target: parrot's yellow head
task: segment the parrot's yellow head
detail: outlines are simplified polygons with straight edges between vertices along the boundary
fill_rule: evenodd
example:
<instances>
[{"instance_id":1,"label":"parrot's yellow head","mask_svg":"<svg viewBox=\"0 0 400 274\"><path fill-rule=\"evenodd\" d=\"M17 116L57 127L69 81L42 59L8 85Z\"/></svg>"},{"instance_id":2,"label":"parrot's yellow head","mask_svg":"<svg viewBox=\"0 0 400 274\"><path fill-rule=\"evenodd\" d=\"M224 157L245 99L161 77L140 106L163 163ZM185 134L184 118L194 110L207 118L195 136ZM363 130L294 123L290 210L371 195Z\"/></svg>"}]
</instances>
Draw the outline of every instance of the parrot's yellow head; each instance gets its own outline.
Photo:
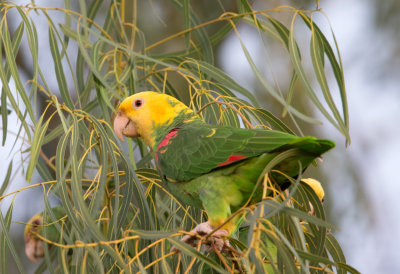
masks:
<instances>
[{"instance_id":1,"label":"parrot's yellow head","mask_svg":"<svg viewBox=\"0 0 400 274\"><path fill-rule=\"evenodd\" d=\"M124 140L123 136L130 137L140 137L144 140L146 144L153 148L155 143L155 139L154 132L157 127L167 125L173 122L177 116L183 113L193 116L197 115L183 103L171 96L150 91L145 91L133 95L122 101L118 109L116 117L114 121L114 131L119 139Z\"/></svg>"}]
</instances>

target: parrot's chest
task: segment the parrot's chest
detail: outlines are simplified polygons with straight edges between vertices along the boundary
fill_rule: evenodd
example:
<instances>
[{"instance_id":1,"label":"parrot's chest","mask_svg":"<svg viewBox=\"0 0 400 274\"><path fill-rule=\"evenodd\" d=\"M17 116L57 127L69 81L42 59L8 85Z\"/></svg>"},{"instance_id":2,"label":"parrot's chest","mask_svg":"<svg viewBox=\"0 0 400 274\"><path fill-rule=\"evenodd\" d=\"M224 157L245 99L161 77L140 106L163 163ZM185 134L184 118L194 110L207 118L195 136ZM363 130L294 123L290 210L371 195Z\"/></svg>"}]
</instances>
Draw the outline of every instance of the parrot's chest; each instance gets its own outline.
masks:
<instances>
[{"instance_id":1,"label":"parrot's chest","mask_svg":"<svg viewBox=\"0 0 400 274\"><path fill-rule=\"evenodd\" d=\"M191 182L181 182L171 179L164 177L164 182L167 189L174 197L178 199L178 201L186 205L189 205L198 208L202 209L202 203L200 199L198 189L191 186Z\"/></svg>"}]
</instances>

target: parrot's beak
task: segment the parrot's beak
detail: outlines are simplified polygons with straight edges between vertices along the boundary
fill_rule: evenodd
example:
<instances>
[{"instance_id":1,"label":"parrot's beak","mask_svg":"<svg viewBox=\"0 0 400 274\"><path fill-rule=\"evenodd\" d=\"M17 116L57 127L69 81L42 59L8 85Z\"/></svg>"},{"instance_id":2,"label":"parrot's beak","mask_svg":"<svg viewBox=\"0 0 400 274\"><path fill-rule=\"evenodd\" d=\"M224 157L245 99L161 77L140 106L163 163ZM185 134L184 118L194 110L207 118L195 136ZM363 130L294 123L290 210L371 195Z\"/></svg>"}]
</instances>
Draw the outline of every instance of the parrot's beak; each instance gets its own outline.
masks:
<instances>
[{"instance_id":1,"label":"parrot's beak","mask_svg":"<svg viewBox=\"0 0 400 274\"><path fill-rule=\"evenodd\" d=\"M122 136L131 137L138 137L139 135L135 126L133 122L126 115L126 114L121 111L118 111L117 115L114 121L114 131L117 137L122 141L124 141L124 137Z\"/></svg>"}]
</instances>

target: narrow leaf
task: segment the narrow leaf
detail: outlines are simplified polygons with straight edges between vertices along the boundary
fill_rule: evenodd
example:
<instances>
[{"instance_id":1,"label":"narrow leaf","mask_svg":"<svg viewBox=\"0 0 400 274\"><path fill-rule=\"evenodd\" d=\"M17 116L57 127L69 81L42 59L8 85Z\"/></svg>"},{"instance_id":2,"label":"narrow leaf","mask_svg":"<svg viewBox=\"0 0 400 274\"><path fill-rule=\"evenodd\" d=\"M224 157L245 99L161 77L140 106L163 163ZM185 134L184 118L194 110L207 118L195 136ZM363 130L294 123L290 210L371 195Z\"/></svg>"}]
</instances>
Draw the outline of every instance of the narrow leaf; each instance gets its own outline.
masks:
<instances>
[{"instance_id":1,"label":"narrow leaf","mask_svg":"<svg viewBox=\"0 0 400 274\"><path fill-rule=\"evenodd\" d=\"M345 264L346 262L346 260L343 252L339 244L335 238L331 233L328 233L326 237L326 240L325 245L327 250L331 256L335 263L341 263ZM344 269L340 268L338 270L338 274L345 274L346 272Z\"/></svg>"},{"instance_id":2,"label":"narrow leaf","mask_svg":"<svg viewBox=\"0 0 400 274\"><path fill-rule=\"evenodd\" d=\"M2 87L1 97L1 101L0 106L2 118L2 129L3 131L2 146L4 146L6 141L7 135L7 127L8 117L7 117L10 112L7 108L7 95L6 91L2 90L5 89ZM19 49L23 33L24 33L24 24L22 21L14 33L12 43L13 52L15 56L16 56ZM11 75L8 66L5 62L4 66L6 74L7 82L9 81ZM0 44L0 48L1 50L1 46Z\"/></svg>"},{"instance_id":3,"label":"narrow leaf","mask_svg":"<svg viewBox=\"0 0 400 274\"><path fill-rule=\"evenodd\" d=\"M0 186L0 198L3 195L9 184L11 175L13 162L11 160L10 162L7 171L6 175L1 185Z\"/></svg>"},{"instance_id":4,"label":"narrow leaf","mask_svg":"<svg viewBox=\"0 0 400 274\"><path fill-rule=\"evenodd\" d=\"M314 119L303 114L291 106L286 105L286 102L281 94L278 93L264 78L256 66L254 62L244 44L241 40L240 40L242 47L242 49L247 59L247 60L256 76L259 81L270 95L280 103L294 115L303 120L312 123L316 123L316 124L320 123L318 120Z\"/></svg>"},{"instance_id":5,"label":"narrow leaf","mask_svg":"<svg viewBox=\"0 0 400 274\"><path fill-rule=\"evenodd\" d=\"M40 117L40 118L37 124L37 128L34 134L32 142L31 150L31 154L29 162L26 173L26 180L30 182L32 178L33 173L39 157L42 146L43 140L49 124L51 120L50 119L45 122L43 126L42 125L43 120L45 113Z\"/></svg>"},{"instance_id":6,"label":"narrow leaf","mask_svg":"<svg viewBox=\"0 0 400 274\"><path fill-rule=\"evenodd\" d=\"M205 256L201 253L192 247L180 241L178 241L172 238L166 238L182 252L193 257L194 257L210 266L211 267L215 270L220 273L229 273L225 270L218 264L213 260Z\"/></svg>"},{"instance_id":7,"label":"narrow leaf","mask_svg":"<svg viewBox=\"0 0 400 274\"><path fill-rule=\"evenodd\" d=\"M12 43L10 38L10 34L8 28L7 21L3 21L5 22L1 37L3 42L6 59L11 72L11 75L14 81L18 92L21 97L24 104L28 112L30 120L35 123L35 118L32 106L29 98L20 77L16 62L16 57L14 54ZM8 81L5 82L8 83Z\"/></svg>"},{"instance_id":8,"label":"narrow leaf","mask_svg":"<svg viewBox=\"0 0 400 274\"><path fill-rule=\"evenodd\" d=\"M314 104L319 110L329 121L332 125L336 127L339 131L343 133L340 127L323 106L319 100L311 86L311 85L301 64L300 53L294 38L294 21L296 17L297 13L293 17L289 40L289 51L291 60L297 75L301 81L305 90Z\"/></svg>"},{"instance_id":9,"label":"narrow leaf","mask_svg":"<svg viewBox=\"0 0 400 274\"><path fill-rule=\"evenodd\" d=\"M0 222L2 230L2 233L0 239L3 238L4 240L7 244L9 250L20 273L25 273L22 262L21 261L16 250L9 233L12 216L13 207L13 203L12 203L9 208L4 219L2 212L0 210ZM1 259L3 262L6 258L5 257L6 252L4 252L2 256L5 256Z\"/></svg>"},{"instance_id":10,"label":"narrow leaf","mask_svg":"<svg viewBox=\"0 0 400 274\"><path fill-rule=\"evenodd\" d=\"M347 98L344 80L344 75L343 68L338 47L336 39L332 29L331 30L338 56L338 61L335 55L330 44L317 25L313 21L311 26L311 21L309 17L307 17L304 13L300 13L303 20L310 29L313 28L316 33L318 33L319 37L321 38L323 47L326 54L331 65L337 82L339 87L342 105L344 118L344 122L347 128L347 132L349 129L349 118L348 109ZM351 140L346 140L349 142Z\"/></svg>"},{"instance_id":11,"label":"narrow leaf","mask_svg":"<svg viewBox=\"0 0 400 274\"><path fill-rule=\"evenodd\" d=\"M325 75L323 62L324 54L321 38L318 33L312 29L311 43L310 46L311 50L311 57L316 77L320 86L326 102L331 110L342 131L345 135L347 140L349 138L348 133L345 125L332 97L329 89L328 82Z\"/></svg>"},{"instance_id":12,"label":"narrow leaf","mask_svg":"<svg viewBox=\"0 0 400 274\"><path fill-rule=\"evenodd\" d=\"M353 274L356 274L361 273L357 271L357 270L350 266L346 264L342 263L337 263L333 262L327 258L319 256L309 253L299 250L297 250L298 255L299 254L301 258L309 260L313 262L323 263L324 264L329 266L330 265L336 266L337 268L341 268L346 271Z\"/></svg>"},{"instance_id":13,"label":"narrow leaf","mask_svg":"<svg viewBox=\"0 0 400 274\"><path fill-rule=\"evenodd\" d=\"M190 1L188 0L183 0L183 11L184 23L184 27L186 30L190 28L191 27L190 16ZM185 35L185 45L186 49L189 49L190 45L191 35L190 37L190 32L187 32Z\"/></svg>"},{"instance_id":14,"label":"narrow leaf","mask_svg":"<svg viewBox=\"0 0 400 274\"><path fill-rule=\"evenodd\" d=\"M232 89L240 93L245 96L252 102L254 106L259 107L259 104L257 100L251 92L247 90L236 82L229 76L224 72L218 68L210 64L203 61L196 60L191 62L194 66L198 66L201 71L206 74L211 78L216 80L217 81L222 85L230 89Z\"/></svg>"},{"instance_id":15,"label":"narrow leaf","mask_svg":"<svg viewBox=\"0 0 400 274\"><path fill-rule=\"evenodd\" d=\"M50 25L49 28L49 38L50 48L54 63L54 67L58 84L61 96L64 102L70 109L74 109L74 104L72 100L69 92L67 83L64 72L61 56L59 50L57 41L56 36L52 27Z\"/></svg>"}]
</instances>

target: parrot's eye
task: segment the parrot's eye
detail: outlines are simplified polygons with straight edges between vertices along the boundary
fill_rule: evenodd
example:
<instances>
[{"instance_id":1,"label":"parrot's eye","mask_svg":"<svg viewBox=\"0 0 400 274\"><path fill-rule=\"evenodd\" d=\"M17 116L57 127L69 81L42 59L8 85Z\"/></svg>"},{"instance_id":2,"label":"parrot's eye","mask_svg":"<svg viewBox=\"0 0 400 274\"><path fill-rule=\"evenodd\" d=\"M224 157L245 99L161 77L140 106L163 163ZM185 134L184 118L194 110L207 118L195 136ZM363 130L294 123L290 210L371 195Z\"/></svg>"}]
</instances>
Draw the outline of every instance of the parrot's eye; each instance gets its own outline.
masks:
<instances>
[{"instance_id":1,"label":"parrot's eye","mask_svg":"<svg viewBox=\"0 0 400 274\"><path fill-rule=\"evenodd\" d=\"M142 106L144 103L145 102L141 99L136 99L133 103L133 108L137 109L141 107L142 107Z\"/></svg>"}]
</instances>

